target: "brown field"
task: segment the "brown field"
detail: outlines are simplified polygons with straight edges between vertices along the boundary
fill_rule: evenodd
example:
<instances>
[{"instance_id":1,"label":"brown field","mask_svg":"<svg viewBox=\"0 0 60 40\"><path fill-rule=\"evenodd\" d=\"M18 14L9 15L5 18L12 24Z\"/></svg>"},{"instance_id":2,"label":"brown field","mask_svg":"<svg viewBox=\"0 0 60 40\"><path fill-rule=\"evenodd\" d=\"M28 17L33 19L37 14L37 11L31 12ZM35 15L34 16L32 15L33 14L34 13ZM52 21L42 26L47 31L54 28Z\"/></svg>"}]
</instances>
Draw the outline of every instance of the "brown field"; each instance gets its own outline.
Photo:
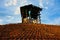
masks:
<instances>
[{"instance_id":1,"label":"brown field","mask_svg":"<svg viewBox=\"0 0 60 40\"><path fill-rule=\"evenodd\" d=\"M40 24L9 24L5 25L0 25L0 40L60 40L60 26L56 25L52 25Z\"/></svg>"}]
</instances>

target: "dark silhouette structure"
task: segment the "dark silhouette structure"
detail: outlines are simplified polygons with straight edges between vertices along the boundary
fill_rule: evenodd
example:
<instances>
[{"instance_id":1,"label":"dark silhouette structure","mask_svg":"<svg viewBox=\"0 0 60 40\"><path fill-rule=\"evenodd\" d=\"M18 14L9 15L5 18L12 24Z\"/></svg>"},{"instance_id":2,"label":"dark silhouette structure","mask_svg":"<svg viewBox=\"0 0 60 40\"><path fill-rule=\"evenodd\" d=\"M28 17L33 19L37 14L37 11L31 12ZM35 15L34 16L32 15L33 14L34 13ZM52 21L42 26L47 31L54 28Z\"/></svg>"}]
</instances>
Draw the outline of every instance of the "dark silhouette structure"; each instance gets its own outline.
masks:
<instances>
[{"instance_id":1,"label":"dark silhouette structure","mask_svg":"<svg viewBox=\"0 0 60 40\"><path fill-rule=\"evenodd\" d=\"M40 8L31 4L29 5L28 5L20 7L22 19L22 23L41 23L40 14L41 16L40 11L43 9L41 8Z\"/></svg>"}]
</instances>

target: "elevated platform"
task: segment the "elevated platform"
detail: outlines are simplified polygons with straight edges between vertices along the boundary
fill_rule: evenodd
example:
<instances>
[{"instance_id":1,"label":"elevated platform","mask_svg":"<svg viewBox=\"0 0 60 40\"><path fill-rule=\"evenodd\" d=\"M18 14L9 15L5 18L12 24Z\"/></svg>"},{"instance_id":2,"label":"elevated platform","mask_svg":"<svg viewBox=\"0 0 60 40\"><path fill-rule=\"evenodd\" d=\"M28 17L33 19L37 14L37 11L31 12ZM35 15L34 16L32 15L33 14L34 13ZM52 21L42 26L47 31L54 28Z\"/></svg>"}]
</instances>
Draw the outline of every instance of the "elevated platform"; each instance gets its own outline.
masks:
<instances>
[{"instance_id":1,"label":"elevated platform","mask_svg":"<svg viewBox=\"0 0 60 40\"><path fill-rule=\"evenodd\" d=\"M30 5L26 5L21 7L20 8L21 13L22 23L37 23L35 24L40 23L41 23L41 19L39 18L41 18L40 15L41 15L40 12L41 10L42 12L42 8L35 6L31 4L28 4Z\"/></svg>"}]
</instances>

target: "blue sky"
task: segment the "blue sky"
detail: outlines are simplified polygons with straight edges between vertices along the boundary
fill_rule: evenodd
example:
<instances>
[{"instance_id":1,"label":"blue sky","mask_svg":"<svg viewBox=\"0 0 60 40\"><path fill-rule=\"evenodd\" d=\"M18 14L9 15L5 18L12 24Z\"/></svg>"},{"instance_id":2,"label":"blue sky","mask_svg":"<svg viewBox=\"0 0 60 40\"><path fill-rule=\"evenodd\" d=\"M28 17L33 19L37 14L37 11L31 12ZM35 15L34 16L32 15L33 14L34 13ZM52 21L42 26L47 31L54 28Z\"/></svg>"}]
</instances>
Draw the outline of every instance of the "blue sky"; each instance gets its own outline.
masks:
<instances>
[{"instance_id":1,"label":"blue sky","mask_svg":"<svg viewBox=\"0 0 60 40\"><path fill-rule=\"evenodd\" d=\"M41 12L41 20L43 21L40 21L44 24L50 24L57 25L55 24L60 25L60 0L0 0L0 24L4 24L15 23L21 23L21 18L20 7L25 5L32 4L39 7L43 8L43 10Z\"/></svg>"}]
</instances>

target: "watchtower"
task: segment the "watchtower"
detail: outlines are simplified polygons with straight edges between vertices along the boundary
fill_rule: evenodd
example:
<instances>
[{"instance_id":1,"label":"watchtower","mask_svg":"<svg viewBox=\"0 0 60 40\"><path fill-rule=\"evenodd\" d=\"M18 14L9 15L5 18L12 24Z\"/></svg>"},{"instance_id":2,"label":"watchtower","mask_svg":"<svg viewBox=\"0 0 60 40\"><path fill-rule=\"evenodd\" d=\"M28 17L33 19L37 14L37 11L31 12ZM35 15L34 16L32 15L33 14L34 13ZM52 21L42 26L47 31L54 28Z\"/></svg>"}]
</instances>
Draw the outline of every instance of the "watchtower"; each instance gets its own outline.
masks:
<instances>
[{"instance_id":1,"label":"watchtower","mask_svg":"<svg viewBox=\"0 0 60 40\"><path fill-rule=\"evenodd\" d=\"M29 5L28 5L20 7L22 20L22 23L41 23L40 14L41 16L40 11L42 11L42 8L40 8L31 4Z\"/></svg>"}]
</instances>

